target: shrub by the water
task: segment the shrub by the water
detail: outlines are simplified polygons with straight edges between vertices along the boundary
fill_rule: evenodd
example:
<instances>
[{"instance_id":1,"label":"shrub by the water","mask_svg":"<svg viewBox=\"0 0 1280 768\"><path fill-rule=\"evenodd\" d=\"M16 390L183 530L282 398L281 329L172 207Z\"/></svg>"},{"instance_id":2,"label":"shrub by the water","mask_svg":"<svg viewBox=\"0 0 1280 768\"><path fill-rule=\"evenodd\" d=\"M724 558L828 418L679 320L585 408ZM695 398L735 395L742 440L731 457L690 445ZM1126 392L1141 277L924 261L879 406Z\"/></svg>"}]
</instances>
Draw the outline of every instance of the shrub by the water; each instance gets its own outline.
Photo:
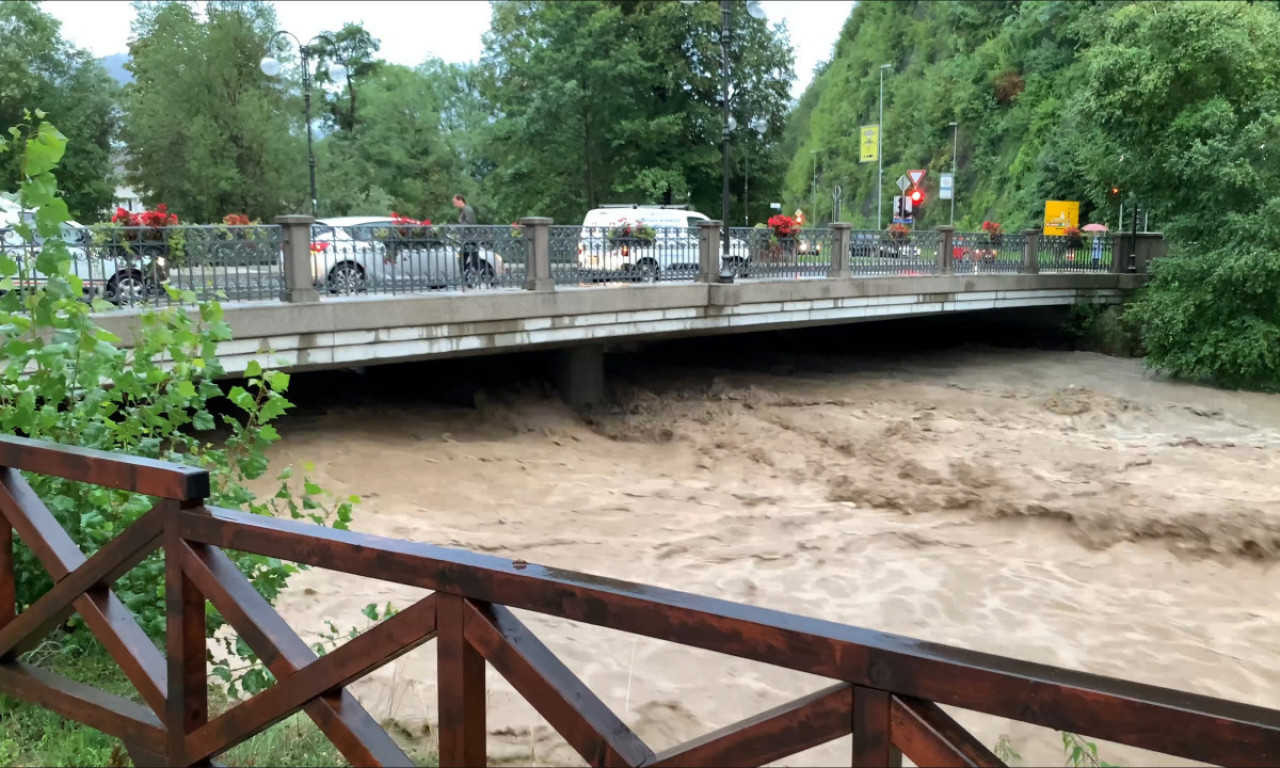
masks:
<instances>
[{"instance_id":1,"label":"shrub by the water","mask_svg":"<svg viewBox=\"0 0 1280 768\"><path fill-rule=\"evenodd\" d=\"M1227 387L1280 391L1280 224L1275 223L1280 211L1280 200L1276 200L1257 216L1238 217L1235 236L1215 248L1205 245L1177 248L1174 255L1151 264L1151 279L1125 314L1125 320L1140 328L1149 366L1180 378L1210 382Z\"/></svg>"},{"instance_id":2,"label":"shrub by the water","mask_svg":"<svg viewBox=\"0 0 1280 768\"><path fill-rule=\"evenodd\" d=\"M250 364L245 384L225 391L217 382L223 373L216 353L217 343L230 339L230 329L216 300L198 304L196 313L171 308L143 312L136 345L129 351L118 346L121 340L95 324L91 311L113 309L100 299L85 302L81 279L73 273L70 251L59 235L61 225L70 218L54 175L68 140L37 111L0 141L0 154L22 171L16 202L35 213L34 226L19 224L15 229L28 242L44 241L33 260L13 251L0 251L0 424L4 433L182 463L208 469L212 483L211 504L263 515L286 514L344 528L351 517L354 498L335 499L305 477L293 482L289 468L278 474L279 492L268 501L257 500L245 485L268 472L266 449L280 437L274 424L292 405L286 397L289 375ZM77 545L88 555L112 539L155 504L156 499L51 477L28 475L27 479ZM150 636L161 639L166 628L163 554L156 552L116 582L112 588ZM228 660L213 667L230 692L265 688L271 677L245 645L226 641ZM236 565L268 600L274 600L298 568L272 558L229 552ZM51 580L29 549L19 543L14 549L18 609L28 607L51 587ZM95 641L74 616L57 640L69 652L86 649ZM215 417L214 401L226 397L235 408ZM225 622L211 610L207 626L211 637ZM195 305L193 293L171 291L173 298ZM200 433L221 429L218 441L201 440Z\"/></svg>"}]
</instances>

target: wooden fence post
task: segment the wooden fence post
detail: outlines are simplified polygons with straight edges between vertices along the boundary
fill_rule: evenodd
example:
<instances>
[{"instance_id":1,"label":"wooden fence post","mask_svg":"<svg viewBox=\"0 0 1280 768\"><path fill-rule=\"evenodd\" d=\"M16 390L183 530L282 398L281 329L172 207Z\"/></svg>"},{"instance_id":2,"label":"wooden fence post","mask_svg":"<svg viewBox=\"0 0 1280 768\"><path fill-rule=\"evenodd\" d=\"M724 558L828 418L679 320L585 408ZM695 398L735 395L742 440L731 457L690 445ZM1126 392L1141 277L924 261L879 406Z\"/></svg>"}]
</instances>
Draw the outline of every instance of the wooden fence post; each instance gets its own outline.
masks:
<instances>
[{"instance_id":1,"label":"wooden fence post","mask_svg":"<svg viewBox=\"0 0 1280 768\"><path fill-rule=\"evenodd\" d=\"M463 597L437 592L437 647L439 762L440 768L463 768L486 765L486 734L485 662L480 654L465 639L465 601Z\"/></svg>"},{"instance_id":2,"label":"wooden fence post","mask_svg":"<svg viewBox=\"0 0 1280 768\"><path fill-rule=\"evenodd\" d=\"M205 599L194 583L183 571L181 538L175 514L170 514L166 523L164 552L165 556L167 625L166 638L168 670L167 723L169 755L167 765L176 766L190 765L186 752L186 736L208 721ZM202 506L202 500L181 502L182 509ZM170 501L172 513L176 513L180 505Z\"/></svg>"},{"instance_id":3,"label":"wooden fence post","mask_svg":"<svg viewBox=\"0 0 1280 768\"><path fill-rule=\"evenodd\" d=\"M891 694L887 691L855 685L853 689L852 730L853 737L852 764L855 768L900 768L902 760L901 752L892 744L891 721Z\"/></svg>"},{"instance_id":4,"label":"wooden fence post","mask_svg":"<svg viewBox=\"0 0 1280 768\"><path fill-rule=\"evenodd\" d=\"M0 628L4 627L16 617L16 586L14 570L13 533L13 528L6 518L0 513Z\"/></svg>"}]
</instances>

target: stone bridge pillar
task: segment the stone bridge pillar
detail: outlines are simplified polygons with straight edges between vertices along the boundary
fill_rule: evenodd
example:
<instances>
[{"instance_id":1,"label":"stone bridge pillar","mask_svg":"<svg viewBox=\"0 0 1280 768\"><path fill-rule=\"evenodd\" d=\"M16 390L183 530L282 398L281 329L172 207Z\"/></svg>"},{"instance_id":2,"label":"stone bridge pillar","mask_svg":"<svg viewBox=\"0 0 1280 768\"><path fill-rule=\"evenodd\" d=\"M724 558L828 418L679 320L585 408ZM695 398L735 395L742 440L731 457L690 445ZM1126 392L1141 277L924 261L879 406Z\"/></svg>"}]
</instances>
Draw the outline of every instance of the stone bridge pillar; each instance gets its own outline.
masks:
<instances>
[{"instance_id":1,"label":"stone bridge pillar","mask_svg":"<svg viewBox=\"0 0 1280 768\"><path fill-rule=\"evenodd\" d=\"M562 399L574 409L582 409L598 404L603 400L605 379L604 362L604 344L590 344L567 348L559 352L559 358L556 362L556 384Z\"/></svg>"},{"instance_id":2,"label":"stone bridge pillar","mask_svg":"<svg viewBox=\"0 0 1280 768\"><path fill-rule=\"evenodd\" d=\"M520 220L526 247L526 260L525 265L526 273L523 289L535 291L553 290L555 286L551 273L550 250L550 242L549 238L552 219L543 217L528 217Z\"/></svg>"},{"instance_id":3,"label":"stone bridge pillar","mask_svg":"<svg viewBox=\"0 0 1280 768\"><path fill-rule=\"evenodd\" d=\"M936 257L936 274L941 275L951 274L953 270L954 235L955 226L942 225L935 228L938 233L938 249Z\"/></svg>"},{"instance_id":4,"label":"stone bridge pillar","mask_svg":"<svg viewBox=\"0 0 1280 768\"><path fill-rule=\"evenodd\" d=\"M1041 233L1039 229L1028 229L1024 231L1025 239L1022 272L1025 274L1037 274L1040 272L1038 261Z\"/></svg>"},{"instance_id":5,"label":"stone bridge pillar","mask_svg":"<svg viewBox=\"0 0 1280 768\"><path fill-rule=\"evenodd\" d=\"M1141 275L1147 273L1151 262L1167 255L1168 243L1159 232L1137 233L1134 270Z\"/></svg>"},{"instance_id":6,"label":"stone bridge pillar","mask_svg":"<svg viewBox=\"0 0 1280 768\"><path fill-rule=\"evenodd\" d=\"M318 302L320 298L315 286L316 275L313 274L311 249L311 227L316 218L306 215L284 215L276 218L275 223L281 226L283 233L283 254L282 265L283 289L280 297L283 302L292 303L303 303Z\"/></svg>"},{"instance_id":7,"label":"stone bridge pillar","mask_svg":"<svg viewBox=\"0 0 1280 768\"><path fill-rule=\"evenodd\" d=\"M698 227L699 259L698 283L719 283L721 241L721 221L700 221Z\"/></svg>"},{"instance_id":8,"label":"stone bridge pillar","mask_svg":"<svg viewBox=\"0 0 1280 768\"><path fill-rule=\"evenodd\" d=\"M829 277L833 279L849 279L852 275L849 266L852 224L836 221L830 225L832 232Z\"/></svg>"}]
</instances>

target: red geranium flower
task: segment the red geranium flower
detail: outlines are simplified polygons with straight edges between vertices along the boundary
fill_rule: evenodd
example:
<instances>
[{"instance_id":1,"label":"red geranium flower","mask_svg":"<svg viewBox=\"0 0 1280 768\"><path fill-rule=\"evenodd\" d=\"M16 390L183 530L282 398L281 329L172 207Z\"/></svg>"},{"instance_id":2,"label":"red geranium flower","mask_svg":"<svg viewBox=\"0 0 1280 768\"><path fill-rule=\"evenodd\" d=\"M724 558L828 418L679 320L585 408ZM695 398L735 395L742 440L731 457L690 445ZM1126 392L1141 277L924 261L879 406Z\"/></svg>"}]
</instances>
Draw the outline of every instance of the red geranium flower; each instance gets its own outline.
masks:
<instances>
[{"instance_id":1,"label":"red geranium flower","mask_svg":"<svg viewBox=\"0 0 1280 768\"><path fill-rule=\"evenodd\" d=\"M800 226L795 218L780 214L772 217L768 220L768 225L778 237L785 238L794 236Z\"/></svg>"}]
</instances>

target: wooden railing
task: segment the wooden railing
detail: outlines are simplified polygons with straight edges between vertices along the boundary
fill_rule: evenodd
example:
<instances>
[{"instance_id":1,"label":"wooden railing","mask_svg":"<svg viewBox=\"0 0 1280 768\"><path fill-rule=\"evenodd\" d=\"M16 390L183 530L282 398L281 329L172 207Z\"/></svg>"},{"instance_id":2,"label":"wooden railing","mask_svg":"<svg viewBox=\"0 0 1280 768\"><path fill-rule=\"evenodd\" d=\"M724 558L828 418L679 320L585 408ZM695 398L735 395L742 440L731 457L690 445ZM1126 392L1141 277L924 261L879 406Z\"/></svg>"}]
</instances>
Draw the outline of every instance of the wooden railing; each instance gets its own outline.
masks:
<instances>
[{"instance_id":1,"label":"wooden railing","mask_svg":"<svg viewBox=\"0 0 1280 768\"><path fill-rule=\"evenodd\" d=\"M412 765L408 757L345 687L431 639L437 640L440 766L484 765L486 752L485 663L492 665L592 766L762 765L852 733L854 766L895 766L904 754L919 766L1000 766L993 753L942 711L940 703L1201 761L1229 765L1274 765L1280 762L1280 711L990 655L685 593L579 574L485 555L206 507L210 479L204 471L158 462L0 436L0 691L119 737L137 765L200 765L298 711L303 710L354 765ZM713 651L829 678L832 686L656 755L530 632L510 609L524 609ZM432 594L326 655L319 658L236 568L222 547L430 590ZM88 558L76 547L18 470L50 475L157 497L157 506ZM143 703L138 705L17 660L74 612L79 613L135 686ZM210 601L281 682L210 719L207 704L205 601ZM159 547L164 547L168 617L166 651L163 655L109 588L112 582ZM56 586L16 615L12 547L14 533L38 557Z\"/></svg>"}]
</instances>

